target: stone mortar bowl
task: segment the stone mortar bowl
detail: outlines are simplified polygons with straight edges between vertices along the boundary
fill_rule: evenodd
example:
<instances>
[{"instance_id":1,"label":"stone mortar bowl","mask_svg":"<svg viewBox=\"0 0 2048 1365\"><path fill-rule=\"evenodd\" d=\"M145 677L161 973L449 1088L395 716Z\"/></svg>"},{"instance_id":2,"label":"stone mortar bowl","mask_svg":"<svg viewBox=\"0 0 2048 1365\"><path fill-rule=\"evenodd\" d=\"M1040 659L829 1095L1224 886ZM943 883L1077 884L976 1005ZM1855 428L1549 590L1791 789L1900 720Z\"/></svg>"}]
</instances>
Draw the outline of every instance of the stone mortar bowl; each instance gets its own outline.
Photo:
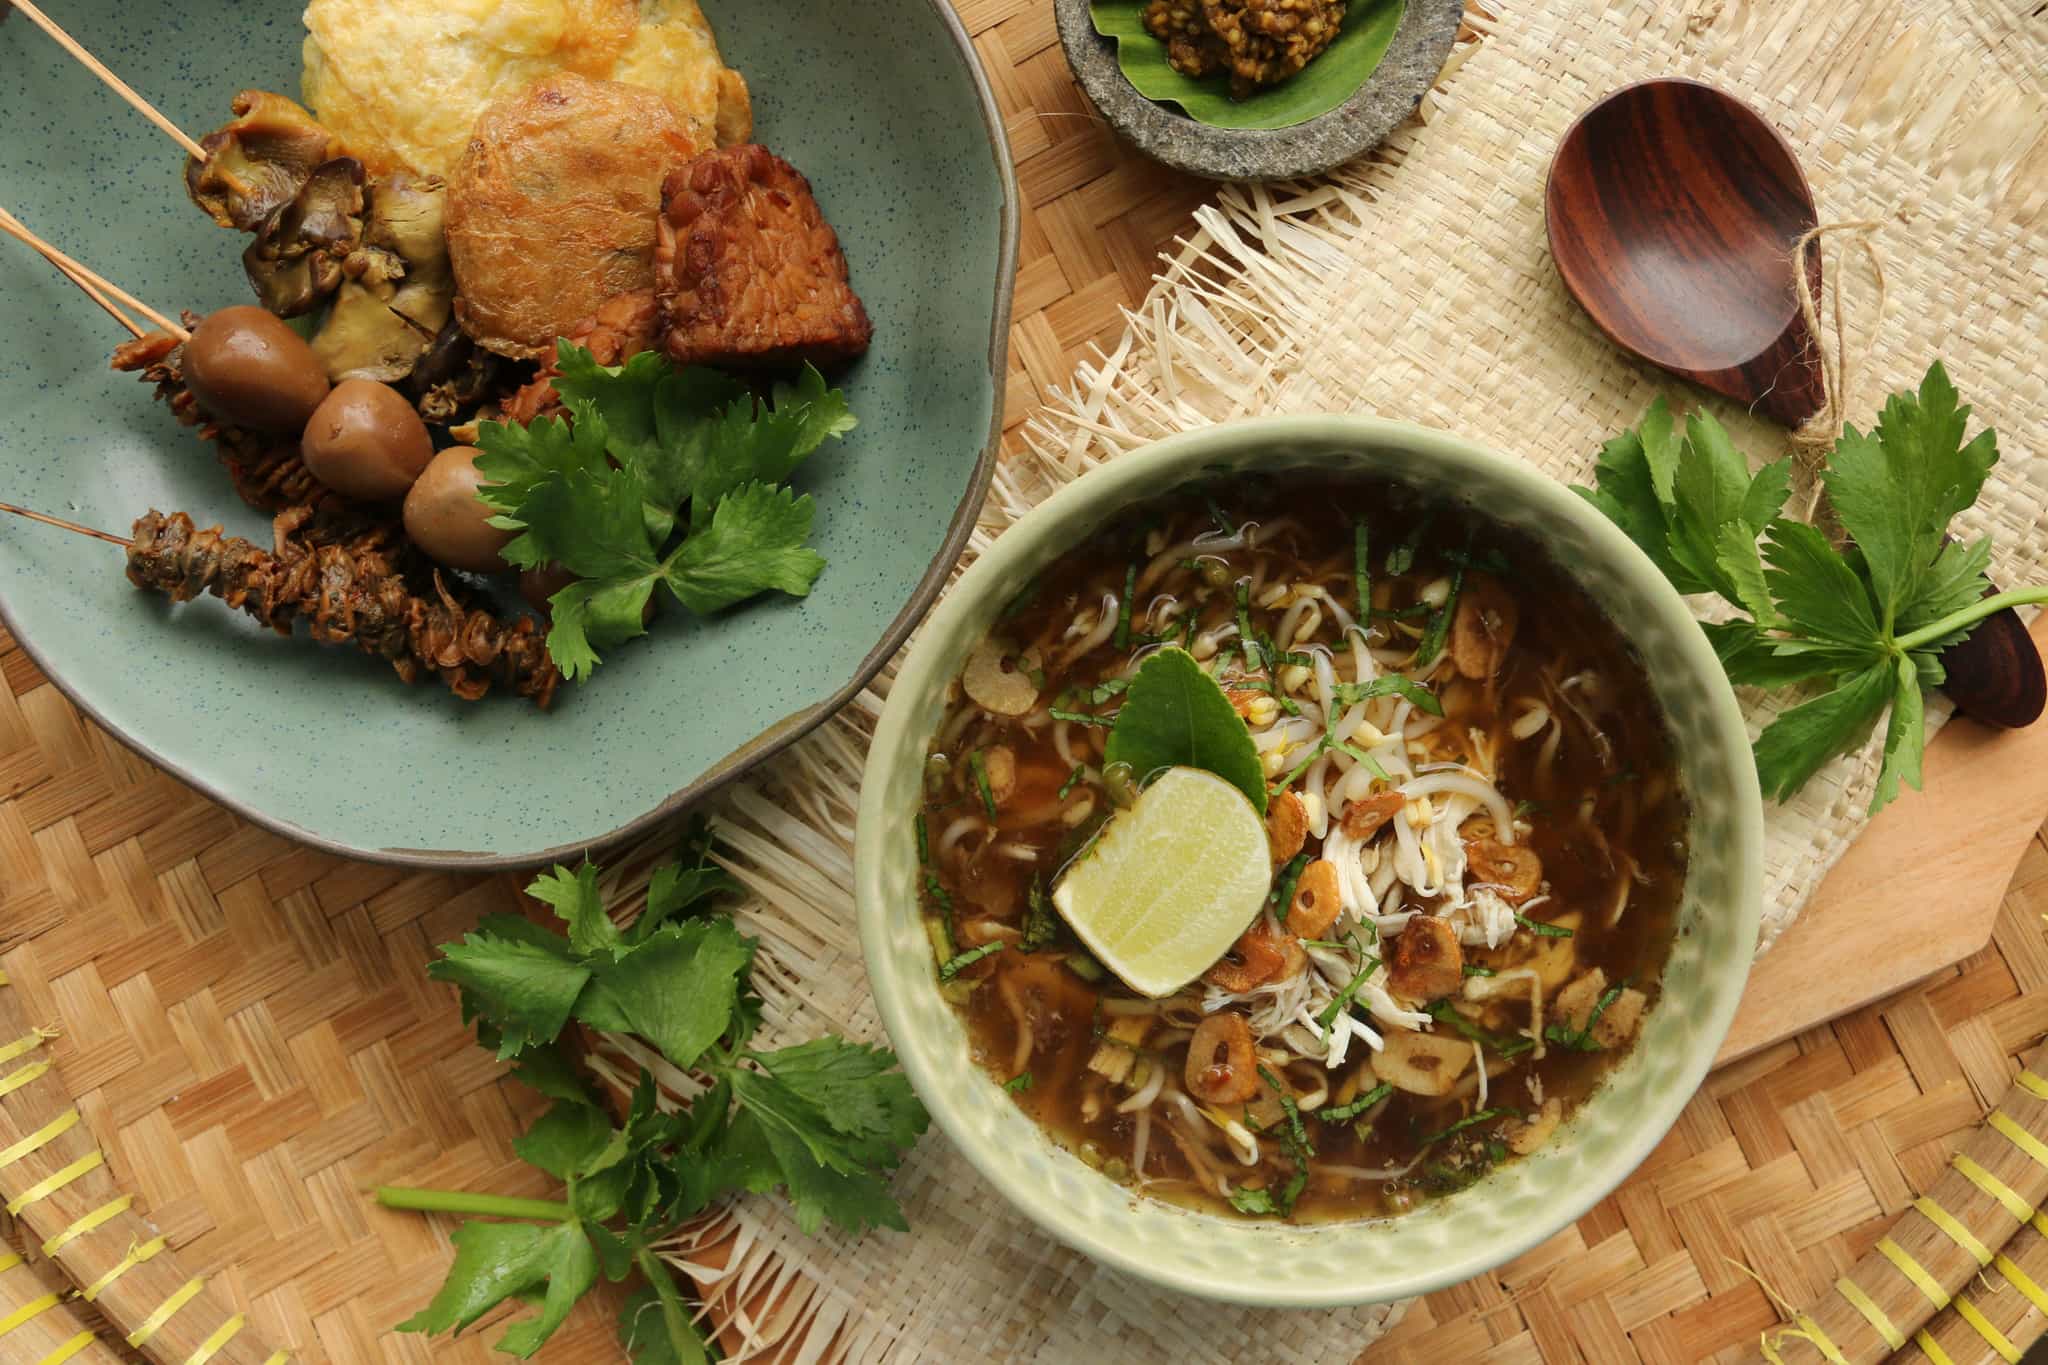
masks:
<instances>
[{"instance_id":1,"label":"stone mortar bowl","mask_svg":"<svg viewBox=\"0 0 2048 1365\"><path fill-rule=\"evenodd\" d=\"M1057 27L1068 64L1085 93L1107 122L1142 154L1178 170L1218 180L1289 179L1320 173L1370 150L1412 114L1439 74L1456 38L1463 9L1462 0L1409 0L1391 45L1369 78L1338 108L1297 125L1271 130L1227 129L1201 124L1175 107L1148 99L1134 88L1119 68L1115 41L1095 32L1088 0L1054 0Z\"/></svg>"}]
</instances>

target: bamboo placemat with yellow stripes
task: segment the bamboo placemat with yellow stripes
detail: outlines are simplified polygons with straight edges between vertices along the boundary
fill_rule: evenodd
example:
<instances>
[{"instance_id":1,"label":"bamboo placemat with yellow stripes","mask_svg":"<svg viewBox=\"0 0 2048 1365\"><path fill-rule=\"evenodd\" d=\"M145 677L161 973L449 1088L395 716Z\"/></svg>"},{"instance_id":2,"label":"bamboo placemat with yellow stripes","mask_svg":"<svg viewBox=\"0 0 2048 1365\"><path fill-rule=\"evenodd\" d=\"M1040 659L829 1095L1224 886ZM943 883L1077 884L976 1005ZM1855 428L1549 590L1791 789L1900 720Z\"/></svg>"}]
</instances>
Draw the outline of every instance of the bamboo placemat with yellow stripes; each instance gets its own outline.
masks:
<instances>
[{"instance_id":1,"label":"bamboo placemat with yellow stripes","mask_svg":"<svg viewBox=\"0 0 2048 1365\"><path fill-rule=\"evenodd\" d=\"M0 1360L115 1359L147 1327L139 1350L153 1360L485 1361L489 1322L459 1342L430 1344L390 1332L437 1284L449 1254L443 1223L375 1209L364 1196L380 1182L547 1194L544 1179L513 1156L510 1140L536 1115L464 1029L451 996L423 976L432 945L517 902L515 883L351 865L251 828L154 771L84 722L0 635L0 1081L51 1063L0 1097L0 1173L6 1203L34 1191L10 1231L29 1259L0 1265ZM1639 1175L1571 1230L1499 1273L1419 1302L1369 1360L1739 1360L1782 1324L1771 1294L1824 1329L1836 1280L1855 1272L1875 1302L1906 1320L1893 1287L1859 1269L1915 1193L1944 1194L1949 1161L2018 1069L2015 1056L2048 1027L2048 959L2033 901L2048 909L2048 853L2036 848L2009 899L1995 945L1932 984L1718 1073ZM1214 192L1122 153L1068 79L1045 0L958 0L1005 112L1024 198L1007 410L1013 446L1025 419L1069 384L1093 344L1112 352L1147 294L1159 251ZM1295 1360L1342 1358L1280 1315L1242 1315L1227 1342L1125 1319L1141 1306L1046 1259L1025 1265L1016 1289L1092 1342L1175 1343L1180 1359L1233 1345L1237 1355ZM861 1338L860 1353L954 1359L1036 1352L1049 1359L1083 1338L915 1333L887 1322ZM541 1355L561 1363L612 1360L610 1304L586 1304ZM2024 1292L1964 1291L1983 1322L2024 1345L2043 1323ZM1996 1358L1958 1306L1931 1319L1927 1338L1956 1361ZM2023 1230L2006 1247L2010 1264L2048 1285L2048 1241ZM1700 33L1751 22L1740 0L1696 5ZM743 841L763 814L740 793L727 806ZM1798 1338L1778 1338L1785 1359L1820 1359ZM1858 20L1873 33L1895 27L1894 6ZM930 1230L949 1245L975 1245L973 1229ZM1971 22L2030 22L1972 6ZM94 1303L66 1297L61 1284L95 1288ZM1925 1249L1931 1278L1954 1269Z\"/></svg>"}]
</instances>

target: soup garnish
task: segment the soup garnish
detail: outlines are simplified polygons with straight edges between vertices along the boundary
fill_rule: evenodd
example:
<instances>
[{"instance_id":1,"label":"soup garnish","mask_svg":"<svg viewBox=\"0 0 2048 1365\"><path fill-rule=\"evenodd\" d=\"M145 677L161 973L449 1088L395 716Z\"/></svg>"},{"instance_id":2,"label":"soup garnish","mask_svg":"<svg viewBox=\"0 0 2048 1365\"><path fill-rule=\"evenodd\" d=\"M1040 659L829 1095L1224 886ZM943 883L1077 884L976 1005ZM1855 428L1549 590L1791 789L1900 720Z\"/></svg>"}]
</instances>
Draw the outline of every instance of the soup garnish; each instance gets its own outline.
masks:
<instances>
[{"instance_id":1,"label":"soup garnish","mask_svg":"<svg viewBox=\"0 0 2048 1365\"><path fill-rule=\"evenodd\" d=\"M1587 596L1522 536L1382 482L1293 475L1223 482L1129 512L1044 572L970 656L927 756L925 803L917 822L925 914L944 994L964 1016L975 1055L1017 1105L1090 1165L1146 1194L1211 1210L1309 1220L1399 1213L1540 1147L1631 1044L1656 996L1684 877L1686 809L1667 732L1640 663Z\"/></svg>"}]
</instances>

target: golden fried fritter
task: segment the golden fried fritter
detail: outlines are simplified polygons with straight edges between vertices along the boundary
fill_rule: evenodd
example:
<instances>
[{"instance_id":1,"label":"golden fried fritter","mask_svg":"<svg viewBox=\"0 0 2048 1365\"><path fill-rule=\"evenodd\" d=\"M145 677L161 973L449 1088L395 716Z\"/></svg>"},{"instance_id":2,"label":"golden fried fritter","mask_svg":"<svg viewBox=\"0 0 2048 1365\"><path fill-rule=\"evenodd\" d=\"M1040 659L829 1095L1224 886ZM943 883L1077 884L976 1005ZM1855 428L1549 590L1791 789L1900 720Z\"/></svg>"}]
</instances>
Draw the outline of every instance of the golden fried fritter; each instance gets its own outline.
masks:
<instances>
[{"instance_id":1,"label":"golden fried fritter","mask_svg":"<svg viewBox=\"0 0 2048 1365\"><path fill-rule=\"evenodd\" d=\"M666 352L676 364L788 366L807 361L823 366L857 357L868 349L873 327L849 284L847 264L835 232L825 220L804 177L786 161L752 144L713 151L670 173L663 186L656 264L656 291Z\"/></svg>"},{"instance_id":2,"label":"golden fried fritter","mask_svg":"<svg viewBox=\"0 0 2048 1365\"><path fill-rule=\"evenodd\" d=\"M589 351L598 365L615 366L658 344L657 310L652 290L641 290L609 298L591 317L581 320L565 333L563 338ZM560 372L552 359L547 359L534 378L503 400L500 408L502 419L525 426L540 416L559 413L563 407L551 380Z\"/></svg>"},{"instance_id":3,"label":"golden fried fritter","mask_svg":"<svg viewBox=\"0 0 2048 1365\"><path fill-rule=\"evenodd\" d=\"M466 332L491 351L521 359L550 355L555 340L615 295L652 287L657 217L664 173L705 149L664 98L645 88L562 73L486 109L448 187L447 236L457 284L456 314Z\"/></svg>"}]
</instances>

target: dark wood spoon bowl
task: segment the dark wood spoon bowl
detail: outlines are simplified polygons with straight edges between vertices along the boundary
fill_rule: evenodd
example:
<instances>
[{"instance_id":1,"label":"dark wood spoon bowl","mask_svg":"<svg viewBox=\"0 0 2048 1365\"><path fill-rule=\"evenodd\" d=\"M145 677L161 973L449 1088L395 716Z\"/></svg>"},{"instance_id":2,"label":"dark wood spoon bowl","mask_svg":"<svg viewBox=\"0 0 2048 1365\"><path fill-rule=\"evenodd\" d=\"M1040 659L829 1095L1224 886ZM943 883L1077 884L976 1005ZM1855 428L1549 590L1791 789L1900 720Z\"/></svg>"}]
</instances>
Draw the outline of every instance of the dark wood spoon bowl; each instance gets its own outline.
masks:
<instances>
[{"instance_id":1,"label":"dark wood spoon bowl","mask_svg":"<svg viewBox=\"0 0 2048 1365\"><path fill-rule=\"evenodd\" d=\"M1818 223L1811 191L1790 145L1750 107L1707 85L1668 78L1625 87L1592 106L1567 131L1553 162L1546 187L1546 221L1551 252L1566 286L1610 340L1643 359L1795 427L1813 415L1825 401L1815 351L1798 306L1792 246ZM1821 279L1819 251L1809 248L1806 269L1815 288Z\"/></svg>"},{"instance_id":2,"label":"dark wood spoon bowl","mask_svg":"<svg viewBox=\"0 0 2048 1365\"><path fill-rule=\"evenodd\" d=\"M1666 77L1621 88L1592 106L1567 129L1550 169L1545 196L1548 242L1564 284L1602 332L1625 351L1794 428L1813 416L1826 401L1817 351L1798 304L1799 269L1816 292L1823 276L1817 247L1795 264L1795 245L1818 221L1812 194L1793 148L1758 112L1724 92L1694 81ZM2048 692L2041 657L2016 613L2006 609L1980 623L1967 641L1943 653L1947 694L1966 715L2014 729L2040 717Z\"/></svg>"}]
</instances>

